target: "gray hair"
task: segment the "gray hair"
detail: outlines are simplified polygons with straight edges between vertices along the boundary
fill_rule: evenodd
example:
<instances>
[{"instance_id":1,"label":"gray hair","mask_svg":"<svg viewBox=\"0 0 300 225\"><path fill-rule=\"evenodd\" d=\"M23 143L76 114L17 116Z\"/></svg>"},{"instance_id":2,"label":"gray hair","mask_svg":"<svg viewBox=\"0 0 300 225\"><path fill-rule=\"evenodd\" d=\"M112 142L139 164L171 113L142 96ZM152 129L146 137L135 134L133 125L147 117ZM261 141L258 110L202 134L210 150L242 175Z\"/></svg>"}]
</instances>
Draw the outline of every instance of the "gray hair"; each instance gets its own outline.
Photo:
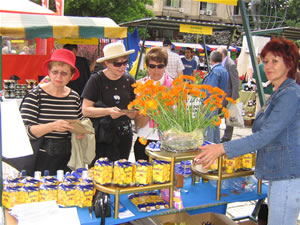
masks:
<instances>
[{"instance_id":1,"label":"gray hair","mask_svg":"<svg viewBox=\"0 0 300 225\"><path fill-rule=\"evenodd\" d=\"M212 51L210 55L210 58L213 62L217 63L221 63L222 61L222 54L219 52L215 50L216 51Z\"/></svg>"},{"instance_id":2,"label":"gray hair","mask_svg":"<svg viewBox=\"0 0 300 225\"><path fill-rule=\"evenodd\" d=\"M228 55L228 51L227 48L223 47L219 47L217 50L222 53L225 57Z\"/></svg>"}]
</instances>

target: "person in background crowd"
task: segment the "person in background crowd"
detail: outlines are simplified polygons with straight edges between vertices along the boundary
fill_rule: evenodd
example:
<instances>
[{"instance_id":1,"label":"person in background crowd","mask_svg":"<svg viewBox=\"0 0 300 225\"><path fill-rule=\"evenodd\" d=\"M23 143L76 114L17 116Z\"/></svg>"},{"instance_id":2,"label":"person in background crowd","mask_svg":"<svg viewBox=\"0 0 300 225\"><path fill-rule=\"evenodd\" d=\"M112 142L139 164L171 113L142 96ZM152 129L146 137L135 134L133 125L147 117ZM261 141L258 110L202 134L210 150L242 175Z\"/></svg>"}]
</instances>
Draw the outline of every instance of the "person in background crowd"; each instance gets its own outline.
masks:
<instances>
[{"instance_id":1,"label":"person in background crowd","mask_svg":"<svg viewBox=\"0 0 300 225\"><path fill-rule=\"evenodd\" d=\"M226 48L222 47L221 47L217 49L222 55L222 64L226 69L229 75L228 83L227 88L227 97L229 97L235 100L239 98L239 84L240 86L238 71L237 72L237 67L233 60L228 56L228 52ZM221 142L225 142L230 140L232 139L233 131L233 127L231 126L226 125L226 126L223 137L221 138ZM226 107L228 103L225 99L224 104L225 108Z\"/></svg>"},{"instance_id":2,"label":"person in background crowd","mask_svg":"<svg viewBox=\"0 0 300 225\"><path fill-rule=\"evenodd\" d=\"M195 76L195 75L197 68L197 63L193 57L193 50L191 48L187 47L185 50L184 58L183 56L181 59L181 60L184 66L183 74L186 75L190 75Z\"/></svg>"},{"instance_id":3,"label":"person in background crowd","mask_svg":"<svg viewBox=\"0 0 300 225\"><path fill-rule=\"evenodd\" d=\"M217 87L221 89L225 92L227 92L228 81L229 77L227 70L222 65L222 55L220 52L216 51L212 51L210 55L210 58L211 70L204 78L201 84L205 84L210 85L213 87ZM214 129L209 127L207 130L206 140L215 143L220 143L220 130L218 125ZM215 116L218 112L218 110L215 110Z\"/></svg>"},{"instance_id":4,"label":"person in background crowd","mask_svg":"<svg viewBox=\"0 0 300 225\"><path fill-rule=\"evenodd\" d=\"M24 46L22 49L23 51L18 54L20 55L30 55L30 50L28 46Z\"/></svg>"},{"instance_id":5,"label":"person in background crowd","mask_svg":"<svg viewBox=\"0 0 300 225\"><path fill-rule=\"evenodd\" d=\"M37 89L34 89L25 97L20 110L29 138L33 140L44 136L43 144L37 155L35 170L40 171L49 170L50 175L56 175L57 170L68 170L66 167L71 155L71 132L73 128L67 120L82 119L80 96L73 90L66 86L71 80L76 80L79 76L79 72L75 65L75 55L71 51L64 49L58 49L53 52L50 59L45 62L42 67L43 74L49 74L50 82L39 86ZM78 139L84 136L78 135ZM56 145L55 149L50 147Z\"/></svg>"},{"instance_id":6,"label":"person in background crowd","mask_svg":"<svg viewBox=\"0 0 300 225\"><path fill-rule=\"evenodd\" d=\"M207 66L205 62L205 58L202 56L200 56L199 59L199 69L202 70L206 70L207 72Z\"/></svg>"},{"instance_id":7,"label":"person in background crowd","mask_svg":"<svg viewBox=\"0 0 300 225\"><path fill-rule=\"evenodd\" d=\"M75 64L78 69L80 73L80 74L79 78L73 81L70 81L68 85L67 86L74 90L80 95L81 95L85 85L87 82L91 74L90 69L88 62L88 61L86 58L78 56L76 56L76 64ZM74 44L66 44L62 47L65 49L67 49L71 51L76 55L78 50L78 46Z\"/></svg>"},{"instance_id":8,"label":"person in background crowd","mask_svg":"<svg viewBox=\"0 0 300 225\"><path fill-rule=\"evenodd\" d=\"M195 51L193 51L193 59L196 61L197 65L197 71L199 68L200 60L197 52Z\"/></svg>"},{"instance_id":9,"label":"person in background crowd","mask_svg":"<svg viewBox=\"0 0 300 225\"><path fill-rule=\"evenodd\" d=\"M261 78L262 85L264 93L265 100L267 101L270 97L273 91L273 87L271 81L266 78L266 75L264 71L264 67L263 63L260 63L259 66L259 70ZM255 115L257 115L261 108L259 97L259 96L257 92L256 99L256 110ZM257 77L256 73L253 73L253 78L256 84Z\"/></svg>"},{"instance_id":10,"label":"person in background crowd","mask_svg":"<svg viewBox=\"0 0 300 225\"><path fill-rule=\"evenodd\" d=\"M252 127L253 134L245 137L220 144L199 147L202 153L195 157L196 164L202 164L207 168L220 156L226 154L228 158L232 158L256 151L257 152L255 174L257 178L269 181L268 200L269 213L268 214L268 224L273 225L277 224L296 225L300 210L300 203L299 199L300 195L300 166L299 162L300 158L300 153L299 149L300 143L300 120L298 119L300 114L300 87L295 81L295 77L298 65L299 53L298 49L294 42L281 38L274 38L268 42L262 50L261 54L267 79L271 81L274 86L274 90L269 99L258 114Z\"/></svg>"},{"instance_id":11,"label":"person in background crowd","mask_svg":"<svg viewBox=\"0 0 300 225\"><path fill-rule=\"evenodd\" d=\"M171 51L172 49L172 42L169 40L165 40L163 43L163 48L165 48L167 50L168 54L168 63L166 69L166 73L173 79L179 77L179 75L183 75L184 66L181 60L179 55Z\"/></svg>"},{"instance_id":12,"label":"person in background crowd","mask_svg":"<svg viewBox=\"0 0 300 225\"><path fill-rule=\"evenodd\" d=\"M9 54L9 50L8 46L4 46L2 49L2 54Z\"/></svg>"},{"instance_id":13,"label":"person in background crowd","mask_svg":"<svg viewBox=\"0 0 300 225\"><path fill-rule=\"evenodd\" d=\"M168 54L165 49L159 47L155 47L148 50L146 54L145 61L147 66L147 70L148 76L138 81L144 83L149 80L154 80L152 81L158 82L162 85L169 87L172 85L173 79L168 76L165 71L166 70L166 66L168 62ZM159 141L158 131L153 129L155 126L154 121L150 120L149 117L137 114L136 119L136 123L138 127L137 134L138 137L134 145L134 152L136 161L141 159L148 160L148 156L145 153L145 148L147 146L139 142L139 137L147 137L147 144L153 141Z\"/></svg>"},{"instance_id":14,"label":"person in background crowd","mask_svg":"<svg viewBox=\"0 0 300 225\"><path fill-rule=\"evenodd\" d=\"M299 86L300 84L300 73L299 68L297 68L296 77L296 82Z\"/></svg>"},{"instance_id":15,"label":"person in background crowd","mask_svg":"<svg viewBox=\"0 0 300 225\"><path fill-rule=\"evenodd\" d=\"M120 159L128 159L132 144L133 135L131 121L135 116L136 112L123 112L120 110L126 110L128 105L135 97L132 86L135 82L134 78L125 72L128 61L128 55L134 53L134 50L126 51L124 45L119 42L114 42L106 45L103 49L104 57L97 59L97 63L104 62L105 67L107 68L102 71L92 74L85 87L82 94L83 102L83 115L92 119L96 135L96 156L95 160L101 157L108 157L112 162Z\"/></svg>"}]
</instances>

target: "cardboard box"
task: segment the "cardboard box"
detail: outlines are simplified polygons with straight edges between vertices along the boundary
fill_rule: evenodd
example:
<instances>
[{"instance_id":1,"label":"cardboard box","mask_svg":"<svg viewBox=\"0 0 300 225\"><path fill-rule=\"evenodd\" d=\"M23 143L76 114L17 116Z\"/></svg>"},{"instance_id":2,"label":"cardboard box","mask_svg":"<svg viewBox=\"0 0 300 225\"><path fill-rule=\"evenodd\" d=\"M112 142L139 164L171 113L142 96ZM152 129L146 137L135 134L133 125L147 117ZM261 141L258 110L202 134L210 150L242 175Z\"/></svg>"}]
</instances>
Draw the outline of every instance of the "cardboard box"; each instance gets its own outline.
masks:
<instances>
[{"instance_id":1,"label":"cardboard box","mask_svg":"<svg viewBox=\"0 0 300 225\"><path fill-rule=\"evenodd\" d=\"M225 215L221 214L213 213L206 213L194 215L190 215L186 212L182 212L184 213L179 213L166 215L155 217L162 224L168 223L169 224L176 224L185 223L185 225L192 225L201 224L206 222L210 222L213 225L237 225L236 223Z\"/></svg>"},{"instance_id":2,"label":"cardboard box","mask_svg":"<svg viewBox=\"0 0 300 225\"><path fill-rule=\"evenodd\" d=\"M181 213L170 214L168 215L158 216L154 217L155 219L156 224L175 224L185 223L185 225L194 225L193 221L191 219L191 215L185 212L183 212ZM157 223L158 220L161 223ZM196 224L198 224L197 222Z\"/></svg>"},{"instance_id":3,"label":"cardboard box","mask_svg":"<svg viewBox=\"0 0 300 225\"><path fill-rule=\"evenodd\" d=\"M255 223L255 222L251 220L248 220L246 221L239 222L236 224L241 225L257 225L257 223Z\"/></svg>"},{"instance_id":4,"label":"cardboard box","mask_svg":"<svg viewBox=\"0 0 300 225\"><path fill-rule=\"evenodd\" d=\"M204 213L202 214L192 215L191 217L193 224L201 224L206 222L210 222L213 225L236 225L236 223L228 217L226 215L215 213Z\"/></svg>"}]
</instances>

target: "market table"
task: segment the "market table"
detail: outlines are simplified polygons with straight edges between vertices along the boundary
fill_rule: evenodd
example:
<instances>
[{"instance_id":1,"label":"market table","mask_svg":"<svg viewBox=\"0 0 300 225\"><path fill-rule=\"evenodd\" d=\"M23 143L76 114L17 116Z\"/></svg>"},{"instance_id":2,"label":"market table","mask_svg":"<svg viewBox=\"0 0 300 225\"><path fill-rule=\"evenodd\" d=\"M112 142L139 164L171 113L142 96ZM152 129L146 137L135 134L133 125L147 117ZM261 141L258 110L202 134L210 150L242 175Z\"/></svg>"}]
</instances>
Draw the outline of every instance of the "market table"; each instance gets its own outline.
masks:
<instances>
[{"instance_id":1,"label":"market table","mask_svg":"<svg viewBox=\"0 0 300 225\"><path fill-rule=\"evenodd\" d=\"M221 190L221 197L220 201L217 201L215 195L216 191L216 187L214 187L209 183L203 183L201 182L191 186L191 178L186 178L185 183L183 189L188 191L182 191L181 194L182 196L184 209L180 210L181 211L187 211L191 214L196 214L208 212L214 212L218 213L225 214L228 203L248 201L263 199L267 197L267 187L264 183L262 186L262 193L258 194L256 189L250 192L240 193L231 193L230 190ZM135 216L130 217L122 219L113 219L113 212L111 217L106 218L106 224L117 224L139 219L147 217L166 214L179 212L179 210L174 209L172 210L162 210L146 213L140 213L136 208L130 201L127 194L120 196L120 203L134 214ZM78 208L78 213L81 225L96 225L100 224L100 218L95 218L94 213L92 220L89 215L88 209L84 209ZM112 202L114 197L111 194Z\"/></svg>"}]
</instances>

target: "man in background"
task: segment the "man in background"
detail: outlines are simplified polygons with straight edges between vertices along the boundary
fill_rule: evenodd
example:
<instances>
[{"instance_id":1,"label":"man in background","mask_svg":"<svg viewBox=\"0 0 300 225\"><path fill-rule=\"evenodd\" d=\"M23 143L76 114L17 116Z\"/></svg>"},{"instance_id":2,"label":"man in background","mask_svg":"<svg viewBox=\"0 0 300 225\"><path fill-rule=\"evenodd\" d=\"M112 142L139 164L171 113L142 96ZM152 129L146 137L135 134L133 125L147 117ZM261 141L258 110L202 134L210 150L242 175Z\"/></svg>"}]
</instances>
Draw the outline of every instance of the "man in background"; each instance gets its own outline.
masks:
<instances>
[{"instance_id":1,"label":"man in background","mask_svg":"<svg viewBox=\"0 0 300 225\"><path fill-rule=\"evenodd\" d=\"M212 51L210 55L210 60L211 70L204 78L201 84L205 84L210 85L213 87L217 87L221 89L225 92L227 92L227 89L229 77L227 70L222 65L222 55L220 52L216 51ZM209 127L206 132L206 135L205 140L212 142L216 144L220 143L220 131L219 126L217 126L214 128ZM218 114L218 110L215 110L212 116Z\"/></svg>"},{"instance_id":2,"label":"man in background","mask_svg":"<svg viewBox=\"0 0 300 225\"><path fill-rule=\"evenodd\" d=\"M80 75L78 79L74 80L69 82L67 86L74 90L81 96L83 90L85 85L89 78L91 73L90 70L89 64L87 59L83 57L77 56L76 53L77 55L78 46L74 44L66 44L62 47L65 49L67 49L71 51L76 55L76 60L75 66L76 66L80 73Z\"/></svg>"},{"instance_id":3,"label":"man in background","mask_svg":"<svg viewBox=\"0 0 300 225\"><path fill-rule=\"evenodd\" d=\"M178 76L183 74L184 66L181 60L179 55L171 51L172 49L172 42L169 40L165 40L163 43L163 47L167 50L168 54L168 63L166 69L166 73L173 79L177 78Z\"/></svg>"},{"instance_id":4,"label":"man in background","mask_svg":"<svg viewBox=\"0 0 300 225\"><path fill-rule=\"evenodd\" d=\"M228 51L225 47L221 47L216 50L221 53L222 57L222 64L226 69L229 75L227 90L227 97L233 98L235 100L239 98L239 87L240 83L239 81L239 77L236 64L235 63L228 55ZM223 137L221 139L221 143L229 141L232 139L233 131L233 127L231 126L226 125L226 129L225 129ZM226 107L228 103L225 99L224 104L225 108Z\"/></svg>"},{"instance_id":5,"label":"man in background","mask_svg":"<svg viewBox=\"0 0 300 225\"><path fill-rule=\"evenodd\" d=\"M184 57L181 58L182 62L184 66L183 74L186 75L190 75L195 76L195 75L197 68L197 63L195 59L193 57L193 50L191 48L187 47L185 50Z\"/></svg>"}]
</instances>

